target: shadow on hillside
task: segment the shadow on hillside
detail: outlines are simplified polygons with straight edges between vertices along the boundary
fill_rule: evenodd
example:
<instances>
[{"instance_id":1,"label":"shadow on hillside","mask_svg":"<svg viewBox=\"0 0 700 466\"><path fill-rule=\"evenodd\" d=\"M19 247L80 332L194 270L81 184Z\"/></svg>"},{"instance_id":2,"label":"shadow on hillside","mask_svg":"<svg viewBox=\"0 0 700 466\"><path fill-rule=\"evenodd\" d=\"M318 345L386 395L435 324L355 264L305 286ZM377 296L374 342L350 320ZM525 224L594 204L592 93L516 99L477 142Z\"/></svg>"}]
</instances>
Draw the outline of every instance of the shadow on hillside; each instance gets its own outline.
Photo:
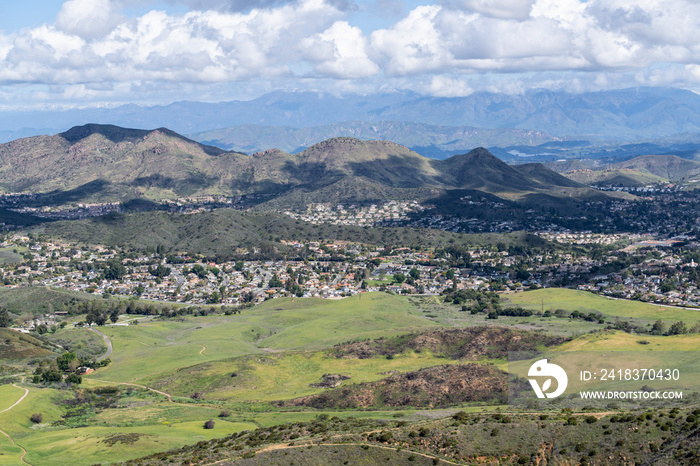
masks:
<instances>
[{"instance_id":1,"label":"shadow on hillside","mask_svg":"<svg viewBox=\"0 0 700 466\"><path fill-rule=\"evenodd\" d=\"M208 176L201 174L189 174L185 179L178 179L160 174L153 174L151 175L137 178L130 183L131 186L149 189L153 188L173 190L177 195L186 196L192 195L197 192L211 187L215 185L219 182L218 178Z\"/></svg>"},{"instance_id":2,"label":"shadow on hillside","mask_svg":"<svg viewBox=\"0 0 700 466\"><path fill-rule=\"evenodd\" d=\"M38 193L33 201L28 204L38 206L50 206L61 205L69 203L85 201L90 198L92 198L96 195L103 194L111 190L112 186L107 180L98 179L72 189L63 191L57 190L45 193Z\"/></svg>"},{"instance_id":3,"label":"shadow on hillside","mask_svg":"<svg viewBox=\"0 0 700 466\"><path fill-rule=\"evenodd\" d=\"M93 134L100 134L114 143L126 141L134 141L144 137L152 131L144 130L123 128L113 125L91 124L81 126L77 126L59 135L65 139L69 143L73 144Z\"/></svg>"},{"instance_id":4,"label":"shadow on hillside","mask_svg":"<svg viewBox=\"0 0 700 466\"><path fill-rule=\"evenodd\" d=\"M281 172L286 175L290 181L293 180L297 182L296 187L302 185L311 187L316 186L324 186L329 184L329 178L335 180L339 177L345 176L348 174L342 170L334 168L329 169L327 163L321 162L307 162L295 163L291 161L287 161L283 166Z\"/></svg>"}]
</instances>

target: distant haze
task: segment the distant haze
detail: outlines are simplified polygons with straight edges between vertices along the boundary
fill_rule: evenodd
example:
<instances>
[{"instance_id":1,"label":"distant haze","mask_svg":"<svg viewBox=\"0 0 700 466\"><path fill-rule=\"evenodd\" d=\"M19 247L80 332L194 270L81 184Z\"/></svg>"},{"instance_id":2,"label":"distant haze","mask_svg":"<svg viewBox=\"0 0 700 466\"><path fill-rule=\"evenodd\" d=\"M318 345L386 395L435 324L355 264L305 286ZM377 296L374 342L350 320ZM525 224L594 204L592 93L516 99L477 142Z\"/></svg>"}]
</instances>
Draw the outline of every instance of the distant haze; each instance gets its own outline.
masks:
<instances>
[{"instance_id":1,"label":"distant haze","mask_svg":"<svg viewBox=\"0 0 700 466\"><path fill-rule=\"evenodd\" d=\"M629 143L664 138L696 143L700 132L700 96L690 91L666 88L632 88L620 90L578 94L540 90L517 95L478 93L465 97L437 98L409 92L396 92L367 95L352 94L341 97L319 92L273 92L254 100L216 103L180 102L165 106L146 107L127 105L112 109L80 109L64 111L0 112L0 140L4 142L27 136L58 133L77 125L96 123L143 129L165 127L199 141L249 153L274 147L291 152L297 151L330 137L347 136L369 139L384 139L406 145L427 155L441 157L478 147L534 146L553 141L580 140L599 142Z\"/></svg>"}]
</instances>

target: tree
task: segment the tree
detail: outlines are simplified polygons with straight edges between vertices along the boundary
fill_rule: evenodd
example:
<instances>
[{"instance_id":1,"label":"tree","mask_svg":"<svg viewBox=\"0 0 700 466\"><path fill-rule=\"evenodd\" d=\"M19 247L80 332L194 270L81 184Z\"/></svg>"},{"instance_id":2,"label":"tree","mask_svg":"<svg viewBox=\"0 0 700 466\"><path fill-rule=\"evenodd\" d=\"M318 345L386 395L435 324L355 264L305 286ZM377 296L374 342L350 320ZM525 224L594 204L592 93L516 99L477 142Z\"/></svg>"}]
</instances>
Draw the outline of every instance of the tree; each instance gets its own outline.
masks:
<instances>
[{"instance_id":1,"label":"tree","mask_svg":"<svg viewBox=\"0 0 700 466\"><path fill-rule=\"evenodd\" d=\"M451 280L455 278L455 272L453 269L449 269L446 273L445 275L448 280Z\"/></svg>"},{"instance_id":2,"label":"tree","mask_svg":"<svg viewBox=\"0 0 700 466\"><path fill-rule=\"evenodd\" d=\"M273 275L268 284L269 288L279 288L283 287L283 284L276 274L273 274Z\"/></svg>"},{"instance_id":3,"label":"tree","mask_svg":"<svg viewBox=\"0 0 700 466\"><path fill-rule=\"evenodd\" d=\"M155 277L159 278L163 278L169 276L171 272L171 268L167 267L162 264L158 264L158 266L154 268L149 267L148 270L149 274L150 274Z\"/></svg>"},{"instance_id":4,"label":"tree","mask_svg":"<svg viewBox=\"0 0 700 466\"><path fill-rule=\"evenodd\" d=\"M116 323L118 321L119 317L119 312L118 308L116 308L112 310L110 314L110 319L112 323Z\"/></svg>"},{"instance_id":5,"label":"tree","mask_svg":"<svg viewBox=\"0 0 700 466\"><path fill-rule=\"evenodd\" d=\"M679 321L673 324L672 324L668 331L668 335L679 335L688 333L687 325L683 321Z\"/></svg>"},{"instance_id":6,"label":"tree","mask_svg":"<svg viewBox=\"0 0 700 466\"><path fill-rule=\"evenodd\" d=\"M67 371L70 370L71 362L76 360L76 354L71 352L66 352L57 358L56 360L58 368L63 371Z\"/></svg>"},{"instance_id":7,"label":"tree","mask_svg":"<svg viewBox=\"0 0 700 466\"><path fill-rule=\"evenodd\" d=\"M207 275L207 270L200 264L196 264L191 268L190 273L194 273L196 275L201 279L204 279Z\"/></svg>"},{"instance_id":8,"label":"tree","mask_svg":"<svg viewBox=\"0 0 700 466\"><path fill-rule=\"evenodd\" d=\"M393 275L393 281L394 283L398 283L400 284L406 281L406 275L405 275L402 273L397 273Z\"/></svg>"},{"instance_id":9,"label":"tree","mask_svg":"<svg viewBox=\"0 0 700 466\"><path fill-rule=\"evenodd\" d=\"M45 383L58 382L62 380L62 376L60 372L51 370L50 370L43 372L41 376L41 380Z\"/></svg>"},{"instance_id":10,"label":"tree","mask_svg":"<svg viewBox=\"0 0 700 466\"><path fill-rule=\"evenodd\" d=\"M656 335L661 335L664 333L665 327L664 323L659 319L653 325L651 329L650 333Z\"/></svg>"},{"instance_id":11,"label":"tree","mask_svg":"<svg viewBox=\"0 0 700 466\"><path fill-rule=\"evenodd\" d=\"M108 262L104 274L104 278L108 280L118 280L122 279L127 272L125 266L119 261L115 259Z\"/></svg>"},{"instance_id":12,"label":"tree","mask_svg":"<svg viewBox=\"0 0 700 466\"><path fill-rule=\"evenodd\" d=\"M66 382L73 384L81 384L82 382L82 378L79 374L71 373L66 378Z\"/></svg>"},{"instance_id":13,"label":"tree","mask_svg":"<svg viewBox=\"0 0 700 466\"><path fill-rule=\"evenodd\" d=\"M2 307L0 307L0 328L9 327L12 325L13 320L9 312L6 308Z\"/></svg>"},{"instance_id":14,"label":"tree","mask_svg":"<svg viewBox=\"0 0 700 466\"><path fill-rule=\"evenodd\" d=\"M409 272L409 276L415 280L419 279L420 277L420 272L417 268L413 267Z\"/></svg>"}]
</instances>

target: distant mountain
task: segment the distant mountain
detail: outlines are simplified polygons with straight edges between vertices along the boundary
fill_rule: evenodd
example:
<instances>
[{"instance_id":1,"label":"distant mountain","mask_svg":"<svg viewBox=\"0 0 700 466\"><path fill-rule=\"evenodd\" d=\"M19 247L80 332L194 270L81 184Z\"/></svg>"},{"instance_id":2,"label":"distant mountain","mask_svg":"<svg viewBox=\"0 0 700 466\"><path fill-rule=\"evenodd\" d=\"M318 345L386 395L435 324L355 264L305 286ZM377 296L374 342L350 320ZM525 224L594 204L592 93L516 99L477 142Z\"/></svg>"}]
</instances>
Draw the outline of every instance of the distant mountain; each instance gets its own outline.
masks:
<instances>
[{"instance_id":1,"label":"distant mountain","mask_svg":"<svg viewBox=\"0 0 700 466\"><path fill-rule=\"evenodd\" d=\"M330 138L343 136L374 140L388 140L408 147L424 156L441 159L457 154L466 152L476 147L486 147L500 145L536 145L560 139L541 132L506 128L492 129L461 126L440 126L414 122L394 121L369 122L365 121L349 121L320 126L297 128L280 126L243 125L192 134L189 136L198 141L230 150L252 153L271 147L276 147L291 153L299 152L314 144Z\"/></svg>"},{"instance_id":2,"label":"distant mountain","mask_svg":"<svg viewBox=\"0 0 700 466\"><path fill-rule=\"evenodd\" d=\"M0 112L0 135L9 140L21 135L32 135L58 132L87 121L131 127L167 127L182 134L196 134L217 129L249 125L287 127L291 135L284 144L273 144L293 151L333 136L356 136L388 139L416 148L437 146L442 156L449 154L452 146L474 136L469 134L459 135L459 130L430 128L420 130L421 137L411 143L410 125L393 130L380 127L376 131L368 128L369 123L390 122L416 123L441 127L459 127L480 128L486 139L495 138L493 146L536 145L542 142L539 136L533 138L528 132L544 133L543 137L584 139L593 141L608 140L628 142L667 137L685 133L693 135L700 133L700 96L690 91L666 88L632 88L576 94L559 91L535 90L517 95L510 95L480 92L466 97L442 98L423 96L410 92L391 92L368 95L348 95L341 97L319 92L274 92L249 101L235 101L218 103L178 102L164 106L143 107L132 104L115 108L96 108L61 111L26 111ZM264 134L265 130L249 126L239 130L238 143L226 147L243 149L240 133ZM225 133L203 136L204 140L227 142ZM509 131L489 134L487 130L523 130L523 135ZM355 122L335 129L325 127L345 122ZM248 146L253 150L260 147L253 140ZM456 131L454 141L445 138ZM431 137L435 137L435 143L424 143ZM381 133L374 136L367 131Z\"/></svg>"},{"instance_id":3,"label":"distant mountain","mask_svg":"<svg viewBox=\"0 0 700 466\"><path fill-rule=\"evenodd\" d=\"M700 162L689 160L673 155L645 155L623 162L615 164L613 168L637 170L643 172L673 181L683 180L693 178L700 176Z\"/></svg>"},{"instance_id":4,"label":"distant mountain","mask_svg":"<svg viewBox=\"0 0 700 466\"><path fill-rule=\"evenodd\" d=\"M613 164L594 164L589 162L588 166L569 164L568 167L574 167L565 172L565 176L582 184L602 186L608 185L615 186L637 187L660 183L679 182L695 182L700 176L700 162L686 159L673 155L644 155L626 161ZM559 164L560 169L567 165Z\"/></svg>"},{"instance_id":5,"label":"distant mountain","mask_svg":"<svg viewBox=\"0 0 700 466\"><path fill-rule=\"evenodd\" d=\"M301 207L312 202L363 202L393 199L429 199L449 189L471 189L516 199L520 196L542 193L554 196L588 196L591 191L539 165L509 166L482 148L441 161L427 158L401 145L385 141L367 141L346 137L334 138L318 143L295 155L275 149L259 152L249 156L200 144L164 128L149 131L92 124L74 128L54 136L41 136L23 139L0 145L0 186L7 192L42 192L60 202L123 200L137 198L152 199L211 194L240 195L259 194L270 206L281 207L290 206Z\"/></svg>"}]
</instances>

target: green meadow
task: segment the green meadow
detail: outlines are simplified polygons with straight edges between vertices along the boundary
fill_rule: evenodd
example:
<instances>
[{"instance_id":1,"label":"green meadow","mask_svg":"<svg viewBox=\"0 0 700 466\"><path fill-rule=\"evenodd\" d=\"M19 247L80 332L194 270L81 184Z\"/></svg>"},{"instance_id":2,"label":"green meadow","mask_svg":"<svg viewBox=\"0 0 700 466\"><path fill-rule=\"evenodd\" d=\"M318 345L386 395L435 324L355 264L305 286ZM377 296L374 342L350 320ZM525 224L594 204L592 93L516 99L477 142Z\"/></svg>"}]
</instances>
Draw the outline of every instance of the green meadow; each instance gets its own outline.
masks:
<instances>
[{"instance_id":1,"label":"green meadow","mask_svg":"<svg viewBox=\"0 0 700 466\"><path fill-rule=\"evenodd\" d=\"M692 334L668 336L642 335L631 334L621 331L605 331L581 336L558 347L557 351L638 351L642 352L657 351L700 351L700 334Z\"/></svg>"},{"instance_id":2,"label":"green meadow","mask_svg":"<svg viewBox=\"0 0 700 466\"><path fill-rule=\"evenodd\" d=\"M205 399L232 401L269 401L290 399L324 392L324 388L313 387L309 385L320 381L324 374L340 374L350 377L343 385L384 379L389 371L407 372L438 365L457 362L435 357L426 353L417 354L413 353L400 355L388 360L384 358L352 359L338 359L330 357L324 352L305 352L303 353L275 353L245 357L192 366L169 373L141 380L141 383L174 395L187 396L195 392L203 392Z\"/></svg>"},{"instance_id":3,"label":"green meadow","mask_svg":"<svg viewBox=\"0 0 700 466\"><path fill-rule=\"evenodd\" d=\"M700 321L700 310L684 309L671 306L655 305L637 301L608 298L584 291L558 288L549 288L528 291L514 294L503 295L503 301L507 304L516 305L535 310L551 310L562 309L567 311L596 312L611 318L630 318L653 322L660 319L668 324L679 321L692 325Z\"/></svg>"},{"instance_id":4,"label":"green meadow","mask_svg":"<svg viewBox=\"0 0 700 466\"><path fill-rule=\"evenodd\" d=\"M406 298L379 293L374 293L340 300L302 299L274 299L254 308L244 310L242 314L227 316L190 317L185 319L152 320L133 326L108 326L100 330L111 339L113 346L112 363L91 377L117 382L128 382L198 364L245 355L290 350L310 350L327 348L339 343L357 339L368 339L410 332L422 328L429 328L436 325L424 317Z\"/></svg>"},{"instance_id":5,"label":"green meadow","mask_svg":"<svg viewBox=\"0 0 700 466\"><path fill-rule=\"evenodd\" d=\"M82 389L116 386L121 392L117 405L107 408L90 408L75 418L66 418L66 404L60 401L74 396L71 391L41 388L28 384L29 396L11 411L0 414L0 427L29 452L25 459L33 465L73 464L88 465L106 461L120 462L241 431L282 424L313 421L320 413L331 416L418 420L451 415L454 410L418 411L414 408L386 410L332 411L280 407L273 402L321 393L328 389L310 386L327 374L341 374L351 378L342 382L343 386L380 380L390 373L402 373L442 364L459 363L422 351L407 351L389 358L378 356L362 359L340 359L329 356L328 349L339 343L380 338L438 328L489 324L531 329L575 337L554 350L571 354L600 351L692 351L700 347L700 335L662 336L637 335L616 331L601 331L602 325L577 320L540 317L504 317L487 322L481 314L473 316L435 298L406 297L379 293L370 293L339 300L305 299L274 299L238 314L143 320L136 325L100 327L114 345L110 364L83 378ZM653 320L696 322L700 312L654 306L642 303L612 300L579 291L551 289L506 295L509 303L535 309L559 309L601 312L604 316ZM49 336L54 342L69 344L95 355L106 349L100 337L86 328L63 329ZM21 449L0 435L0 464L18 464ZM13 404L24 391L7 384L0 386L0 412ZM466 405L454 409L478 412L497 408ZM142 385L174 396L171 403L167 397L127 383ZM28 418L39 411L44 419L35 425ZM203 429L203 423L211 418L216 422L213 429ZM222 411L228 411L227 417L218 417Z\"/></svg>"}]
</instances>

